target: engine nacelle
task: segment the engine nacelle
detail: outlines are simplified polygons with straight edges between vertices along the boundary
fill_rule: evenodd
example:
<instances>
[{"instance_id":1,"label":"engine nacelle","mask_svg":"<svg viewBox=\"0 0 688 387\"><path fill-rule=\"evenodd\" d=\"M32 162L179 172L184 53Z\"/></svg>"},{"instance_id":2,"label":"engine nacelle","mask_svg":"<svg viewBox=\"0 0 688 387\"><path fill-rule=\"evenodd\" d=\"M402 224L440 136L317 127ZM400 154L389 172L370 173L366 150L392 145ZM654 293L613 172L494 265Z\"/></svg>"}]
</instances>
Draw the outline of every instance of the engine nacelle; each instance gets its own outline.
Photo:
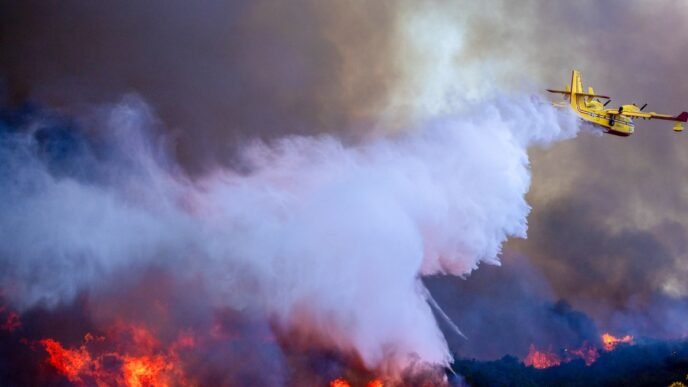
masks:
<instances>
[{"instance_id":1,"label":"engine nacelle","mask_svg":"<svg viewBox=\"0 0 688 387\"><path fill-rule=\"evenodd\" d=\"M633 104L629 104L625 105L622 105L621 110L624 112L634 112L632 113L640 112L640 108L637 105Z\"/></svg>"}]
</instances>

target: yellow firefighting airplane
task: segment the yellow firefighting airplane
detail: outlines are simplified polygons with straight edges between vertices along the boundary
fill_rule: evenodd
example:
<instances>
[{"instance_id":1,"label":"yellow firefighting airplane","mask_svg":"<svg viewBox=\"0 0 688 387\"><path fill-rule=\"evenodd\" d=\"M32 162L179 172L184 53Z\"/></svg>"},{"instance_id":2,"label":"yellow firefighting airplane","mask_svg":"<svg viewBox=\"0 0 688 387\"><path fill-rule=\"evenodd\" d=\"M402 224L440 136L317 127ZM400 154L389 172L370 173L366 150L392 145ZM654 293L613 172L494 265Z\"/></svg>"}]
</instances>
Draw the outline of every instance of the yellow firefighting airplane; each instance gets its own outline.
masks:
<instances>
[{"instance_id":1,"label":"yellow firefighting airplane","mask_svg":"<svg viewBox=\"0 0 688 387\"><path fill-rule=\"evenodd\" d=\"M656 119L676 121L673 130L680 133L684 128L681 123L688 121L688 112L683 112L677 116L673 116L651 112L642 112L647 104L639 108L634 104L621 106L617 109L605 109L606 105L611 101L610 97L602 95L596 95L592 87L588 87L588 93L583 92L581 77L579 71L575 70L572 73L571 83L564 91L547 89L548 92L562 94L569 103L554 103L558 107L565 107L570 106L575 113L583 120L603 128L606 133L622 136L630 136L634 131L634 125L633 118ZM608 100L603 104L599 99Z\"/></svg>"}]
</instances>

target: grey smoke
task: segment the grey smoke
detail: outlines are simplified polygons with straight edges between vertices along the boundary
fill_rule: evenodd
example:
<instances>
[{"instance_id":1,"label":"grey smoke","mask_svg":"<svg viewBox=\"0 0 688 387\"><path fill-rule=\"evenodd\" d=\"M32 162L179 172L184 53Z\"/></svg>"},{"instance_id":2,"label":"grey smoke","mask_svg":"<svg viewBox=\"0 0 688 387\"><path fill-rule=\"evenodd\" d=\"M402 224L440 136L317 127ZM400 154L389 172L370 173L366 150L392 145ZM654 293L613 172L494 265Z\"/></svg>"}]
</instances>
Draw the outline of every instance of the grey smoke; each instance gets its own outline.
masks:
<instances>
[{"instance_id":1,"label":"grey smoke","mask_svg":"<svg viewBox=\"0 0 688 387\"><path fill-rule=\"evenodd\" d=\"M130 98L98 112L100 127L91 128L109 151L99 160L98 180L52 172L31 129L40 124L29 122L24 130L4 136L3 158L10 162L3 169L1 232L2 283L9 300L19 307L67 301L83 290L96 291L114 275L145 264L163 265L183 278L202 276L209 295L203 302L267 314L283 329L308 329L339 350L356 352L368 367L400 370L416 358L432 364L447 364L451 355L427 303L419 276L441 273L466 276L482 262L497 263L501 245L509 236L524 237L529 207L524 198L530 183L527 147L574 136L577 129L572 116L555 111L541 100L528 98L500 99L476 108L469 114L438 116L406 131L404 135L376 137L356 146L347 146L333 136L290 136L269 143L257 142L244 148L240 156L242 170L221 168L194 180L188 179L154 135L157 122L145 103L136 98Z\"/></svg>"}]
</instances>

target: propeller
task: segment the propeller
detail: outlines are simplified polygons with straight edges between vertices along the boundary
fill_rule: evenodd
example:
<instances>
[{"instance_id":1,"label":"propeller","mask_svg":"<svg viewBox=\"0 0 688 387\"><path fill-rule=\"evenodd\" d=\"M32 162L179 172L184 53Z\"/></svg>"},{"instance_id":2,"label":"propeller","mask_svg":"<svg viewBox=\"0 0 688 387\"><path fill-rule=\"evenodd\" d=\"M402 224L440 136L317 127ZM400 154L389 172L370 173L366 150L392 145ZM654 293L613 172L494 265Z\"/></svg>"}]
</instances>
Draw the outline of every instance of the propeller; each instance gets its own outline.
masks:
<instances>
[{"instance_id":1,"label":"propeller","mask_svg":"<svg viewBox=\"0 0 688 387\"><path fill-rule=\"evenodd\" d=\"M648 104L646 102L642 107L641 106L639 110L641 111L646 107L647 107Z\"/></svg>"},{"instance_id":2,"label":"propeller","mask_svg":"<svg viewBox=\"0 0 688 387\"><path fill-rule=\"evenodd\" d=\"M623 106L620 106L618 112L618 114L622 114L623 112Z\"/></svg>"},{"instance_id":3,"label":"propeller","mask_svg":"<svg viewBox=\"0 0 688 387\"><path fill-rule=\"evenodd\" d=\"M611 99L608 99L603 105L605 108L611 101Z\"/></svg>"}]
</instances>

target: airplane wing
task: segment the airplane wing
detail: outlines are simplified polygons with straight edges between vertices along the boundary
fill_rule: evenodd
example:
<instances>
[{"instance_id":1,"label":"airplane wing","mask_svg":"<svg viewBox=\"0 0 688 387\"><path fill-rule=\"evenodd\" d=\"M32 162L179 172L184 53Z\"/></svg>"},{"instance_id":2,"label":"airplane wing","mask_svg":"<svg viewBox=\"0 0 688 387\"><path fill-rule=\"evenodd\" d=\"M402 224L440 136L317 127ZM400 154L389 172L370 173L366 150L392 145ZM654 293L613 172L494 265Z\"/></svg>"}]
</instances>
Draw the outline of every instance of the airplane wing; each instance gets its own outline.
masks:
<instances>
[{"instance_id":1,"label":"airplane wing","mask_svg":"<svg viewBox=\"0 0 688 387\"><path fill-rule=\"evenodd\" d=\"M610 115L619 115L621 114L628 117L632 117L648 119L657 119L675 121L684 122L688 122L688 112L683 112L676 116L674 116L652 112L633 112L613 109L609 109L605 112Z\"/></svg>"}]
</instances>

